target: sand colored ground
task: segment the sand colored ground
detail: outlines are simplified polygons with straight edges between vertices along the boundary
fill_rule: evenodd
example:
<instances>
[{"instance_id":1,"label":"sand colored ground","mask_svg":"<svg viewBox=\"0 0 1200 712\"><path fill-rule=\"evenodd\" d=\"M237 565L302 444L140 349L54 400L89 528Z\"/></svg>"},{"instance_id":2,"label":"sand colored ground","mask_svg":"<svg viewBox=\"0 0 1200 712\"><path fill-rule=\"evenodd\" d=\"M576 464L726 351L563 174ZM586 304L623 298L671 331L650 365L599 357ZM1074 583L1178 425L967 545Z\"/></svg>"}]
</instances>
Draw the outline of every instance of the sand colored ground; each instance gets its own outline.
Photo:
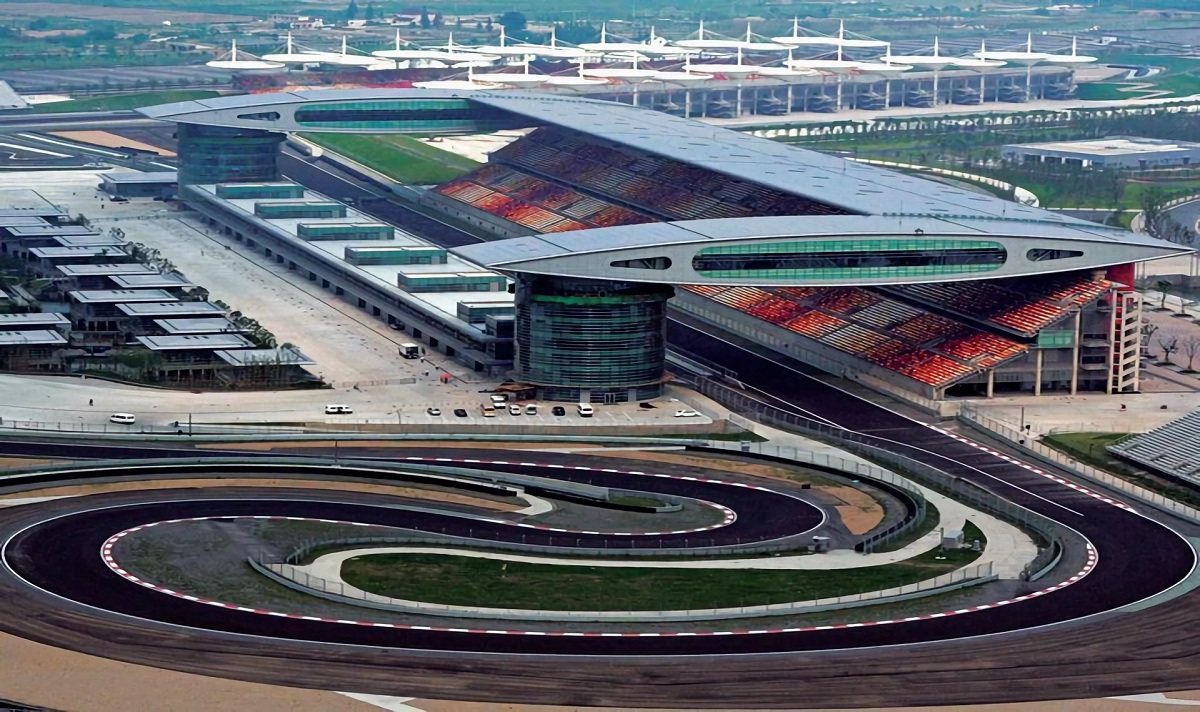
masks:
<instances>
[{"instance_id":1,"label":"sand colored ground","mask_svg":"<svg viewBox=\"0 0 1200 712\"><path fill-rule=\"evenodd\" d=\"M885 514L881 505L866 493L849 486L816 486L815 489L819 490L839 502L835 507L843 524L852 534L859 535L869 532L882 522Z\"/></svg>"},{"instance_id":2,"label":"sand colored ground","mask_svg":"<svg viewBox=\"0 0 1200 712\"><path fill-rule=\"evenodd\" d=\"M65 464L66 461L59 460L10 457L0 457L0 468L15 467L23 467L53 464Z\"/></svg>"},{"instance_id":3,"label":"sand colored ground","mask_svg":"<svg viewBox=\"0 0 1200 712\"><path fill-rule=\"evenodd\" d=\"M253 710L257 712L379 712L380 708L330 692L314 691L234 681L144 667L57 649L0 633L0 698L71 712L110 712L114 710L143 710L149 712L198 712L202 710Z\"/></svg>"},{"instance_id":4,"label":"sand colored ground","mask_svg":"<svg viewBox=\"0 0 1200 712\"><path fill-rule=\"evenodd\" d=\"M348 482L333 482L293 479L245 478L202 478L100 483L55 487L21 492L11 496L21 498L30 497L71 496L135 490L180 488L250 487L279 487L379 494L465 505L495 511L516 511L524 505L504 503L455 493L391 485Z\"/></svg>"},{"instance_id":5,"label":"sand colored ground","mask_svg":"<svg viewBox=\"0 0 1200 712\"><path fill-rule=\"evenodd\" d=\"M174 152L135 140L126 138L104 131L61 131L50 134L66 139L78 141L95 145L113 148L127 147L154 152L162 156L172 157L176 155Z\"/></svg>"}]
</instances>

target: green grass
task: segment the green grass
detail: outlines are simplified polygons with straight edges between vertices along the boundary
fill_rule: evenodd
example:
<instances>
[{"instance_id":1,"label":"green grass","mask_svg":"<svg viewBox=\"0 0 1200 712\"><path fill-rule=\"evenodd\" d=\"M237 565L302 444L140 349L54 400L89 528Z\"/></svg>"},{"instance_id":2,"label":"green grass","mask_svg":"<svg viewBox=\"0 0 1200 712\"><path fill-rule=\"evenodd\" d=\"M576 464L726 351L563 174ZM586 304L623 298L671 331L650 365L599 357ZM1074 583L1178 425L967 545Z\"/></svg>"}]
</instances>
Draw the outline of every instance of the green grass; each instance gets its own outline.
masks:
<instances>
[{"instance_id":1,"label":"green grass","mask_svg":"<svg viewBox=\"0 0 1200 712\"><path fill-rule=\"evenodd\" d=\"M967 565L978 557L977 551L933 551L901 563L857 569L825 570L705 569L560 566L443 555L393 554L365 555L344 562L341 575L350 584L364 590L395 598L452 605L551 610L667 610L764 605L875 591L923 581Z\"/></svg>"},{"instance_id":2,"label":"green grass","mask_svg":"<svg viewBox=\"0 0 1200 712\"><path fill-rule=\"evenodd\" d=\"M1190 506L1200 507L1200 494L1139 469L1109 453L1105 448L1128 435L1119 433L1102 433L1078 432L1050 434L1042 438L1043 443L1079 461L1110 473L1134 484Z\"/></svg>"},{"instance_id":3,"label":"green grass","mask_svg":"<svg viewBox=\"0 0 1200 712\"><path fill-rule=\"evenodd\" d=\"M83 111L104 111L136 109L142 107L184 101L210 98L218 96L219 92L207 90L167 90L163 91L98 97L36 105L33 110L39 113L57 113Z\"/></svg>"},{"instance_id":4,"label":"green grass","mask_svg":"<svg viewBox=\"0 0 1200 712\"><path fill-rule=\"evenodd\" d=\"M1131 85L1122 83L1096 82L1098 83L1086 83L1078 85L1077 98L1082 100L1095 101L1103 101L1122 100L1141 97L1142 91L1123 91Z\"/></svg>"},{"instance_id":5,"label":"green grass","mask_svg":"<svg viewBox=\"0 0 1200 712\"><path fill-rule=\"evenodd\" d=\"M304 137L381 173L399 182L414 185L434 185L449 181L473 170L481 164L451 152L437 148L411 137L402 135L373 135L327 134L305 134Z\"/></svg>"}]
</instances>

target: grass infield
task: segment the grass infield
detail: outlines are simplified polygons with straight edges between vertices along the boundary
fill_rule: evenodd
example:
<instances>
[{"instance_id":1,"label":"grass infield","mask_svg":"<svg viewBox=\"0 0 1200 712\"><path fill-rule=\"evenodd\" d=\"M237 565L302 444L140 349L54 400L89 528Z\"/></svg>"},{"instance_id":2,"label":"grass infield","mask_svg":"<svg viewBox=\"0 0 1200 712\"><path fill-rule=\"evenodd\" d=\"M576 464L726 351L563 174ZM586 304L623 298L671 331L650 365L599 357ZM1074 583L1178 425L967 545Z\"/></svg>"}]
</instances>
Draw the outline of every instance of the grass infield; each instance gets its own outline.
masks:
<instances>
[{"instance_id":1,"label":"grass infield","mask_svg":"<svg viewBox=\"0 0 1200 712\"><path fill-rule=\"evenodd\" d=\"M594 567L535 564L448 555L418 554L384 554L359 556L343 563L342 576L351 585L370 592L394 598L451 605L546 610L675 610L748 606L808 600L880 590L923 581L967 565L981 554L970 550L934 551L894 564L847 570L797 570Z\"/></svg>"}]
</instances>

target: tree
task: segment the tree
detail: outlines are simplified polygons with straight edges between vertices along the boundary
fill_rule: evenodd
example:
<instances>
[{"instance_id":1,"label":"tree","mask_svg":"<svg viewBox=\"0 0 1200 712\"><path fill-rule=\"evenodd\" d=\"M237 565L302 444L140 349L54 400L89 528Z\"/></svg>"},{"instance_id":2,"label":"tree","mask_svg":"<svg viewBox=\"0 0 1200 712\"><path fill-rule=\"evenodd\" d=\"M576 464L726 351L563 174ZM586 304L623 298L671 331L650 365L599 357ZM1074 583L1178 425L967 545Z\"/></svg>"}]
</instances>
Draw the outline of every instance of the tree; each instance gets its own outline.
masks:
<instances>
[{"instance_id":1,"label":"tree","mask_svg":"<svg viewBox=\"0 0 1200 712\"><path fill-rule=\"evenodd\" d=\"M349 4L344 14L344 19L348 21L356 19L358 14L358 8L356 0L350 0Z\"/></svg>"},{"instance_id":2,"label":"tree","mask_svg":"<svg viewBox=\"0 0 1200 712\"><path fill-rule=\"evenodd\" d=\"M420 17L420 26L424 29L428 29L432 26L432 22L429 14L427 9L422 9L422 13Z\"/></svg>"},{"instance_id":3,"label":"tree","mask_svg":"<svg viewBox=\"0 0 1200 712\"><path fill-rule=\"evenodd\" d=\"M1177 337L1166 335L1158 336L1158 344L1163 351L1164 359L1168 364L1173 363L1171 358L1172 354L1178 351L1179 347L1179 342Z\"/></svg>"},{"instance_id":4,"label":"tree","mask_svg":"<svg viewBox=\"0 0 1200 712\"><path fill-rule=\"evenodd\" d=\"M1174 285L1170 281L1164 280L1158 280L1154 286L1155 290L1159 292L1160 296L1160 301L1159 306L1155 309L1158 311L1166 311L1165 303L1168 296L1174 289Z\"/></svg>"},{"instance_id":5,"label":"tree","mask_svg":"<svg viewBox=\"0 0 1200 712\"><path fill-rule=\"evenodd\" d=\"M377 12L375 7L373 3L368 3L365 12L364 19L368 21L372 21L377 19Z\"/></svg>"},{"instance_id":6,"label":"tree","mask_svg":"<svg viewBox=\"0 0 1200 712\"><path fill-rule=\"evenodd\" d=\"M441 11L437 11L433 18L433 26L438 29L443 28L445 24L443 13Z\"/></svg>"},{"instance_id":7,"label":"tree","mask_svg":"<svg viewBox=\"0 0 1200 712\"><path fill-rule=\"evenodd\" d=\"M1182 349L1187 358L1187 363L1186 372L1193 372L1194 361L1197 355L1200 354L1200 336L1194 335L1190 335L1182 341Z\"/></svg>"},{"instance_id":8,"label":"tree","mask_svg":"<svg viewBox=\"0 0 1200 712\"><path fill-rule=\"evenodd\" d=\"M1150 340L1160 327L1156 325L1149 323L1148 319L1144 319L1140 329L1140 342L1142 355L1149 355Z\"/></svg>"},{"instance_id":9,"label":"tree","mask_svg":"<svg viewBox=\"0 0 1200 712\"><path fill-rule=\"evenodd\" d=\"M526 17L523 13L515 11L507 11L500 17L499 22L504 28L507 34L514 34L522 32L526 29L527 23Z\"/></svg>"}]
</instances>

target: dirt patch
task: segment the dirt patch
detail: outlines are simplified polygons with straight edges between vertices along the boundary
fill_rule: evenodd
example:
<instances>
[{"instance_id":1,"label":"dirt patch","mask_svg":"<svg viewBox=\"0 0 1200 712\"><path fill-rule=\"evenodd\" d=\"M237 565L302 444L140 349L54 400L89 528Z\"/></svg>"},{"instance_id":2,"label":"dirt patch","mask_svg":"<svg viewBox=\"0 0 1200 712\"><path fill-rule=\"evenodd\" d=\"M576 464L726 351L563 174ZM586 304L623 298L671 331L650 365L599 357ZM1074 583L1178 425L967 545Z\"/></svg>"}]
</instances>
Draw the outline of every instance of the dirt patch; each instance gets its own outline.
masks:
<instances>
[{"instance_id":1,"label":"dirt patch","mask_svg":"<svg viewBox=\"0 0 1200 712\"><path fill-rule=\"evenodd\" d=\"M51 132L52 135L66 139L112 148L133 148L153 152L159 155L171 157L176 155L174 152L135 140L126 138L104 131L62 131L58 132Z\"/></svg>"},{"instance_id":2,"label":"dirt patch","mask_svg":"<svg viewBox=\"0 0 1200 712\"><path fill-rule=\"evenodd\" d=\"M331 482L295 479L239 478L223 479L202 478L102 483L56 487L20 493L22 497L68 496L85 495L111 492L177 488L252 487L309 489L378 494L428 500L470 506L493 511L509 512L519 510L525 505L503 503L454 493L408 487L350 482Z\"/></svg>"},{"instance_id":3,"label":"dirt patch","mask_svg":"<svg viewBox=\"0 0 1200 712\"><path fill-rule=\"evenodd\" d=\"M45 459L38 459L11 457L0 457L0 468L13 467L21 467L56 464L67 464L68 461Z\"/></svg>"},{"instance_id":4,"label":"dirt patch","mask_svg":"<svg viewBox=\"0 0 1200 712\"><path fill-rule=\"evenodd\" d=\"M244 682L140 666L58 649L0 633L0 648L3 652L4 665L0 665L0 685L4 698L54 709L96 712L103 710L138 709L166 712L191 712L195 710L244 709L260 712L378 712L380 708L330 692Z\"/></svg>"},{"instance_id":5,"label":"dirt patch","mask_svg":"<svg viewBox=\"0 0 1200 712\"><path fill-rule=\"evenodd\" d=\"M0 3L0 16L33 17L68 17L129 23L141 26L160 24L164 21L169 21L173 24L195 24L237 22L243 21L252 16L225 14L192 12L172 10L157 10L145 8L128 8L53 2L21 2L17 3Z\"/></svg>"},{"instance_id":6,"label":"dirt patch","mask_svg":"<svg viewBox=\"0 0 1200 712\"><path fill-rule=\"evenodd\" d=\"M823 485L815 488L836 501L835 507L843 524L852 534L861 535L871 531L884 520L885 512L880 503L866 493L853 487Z\"/></svg>"}]
</instances>

